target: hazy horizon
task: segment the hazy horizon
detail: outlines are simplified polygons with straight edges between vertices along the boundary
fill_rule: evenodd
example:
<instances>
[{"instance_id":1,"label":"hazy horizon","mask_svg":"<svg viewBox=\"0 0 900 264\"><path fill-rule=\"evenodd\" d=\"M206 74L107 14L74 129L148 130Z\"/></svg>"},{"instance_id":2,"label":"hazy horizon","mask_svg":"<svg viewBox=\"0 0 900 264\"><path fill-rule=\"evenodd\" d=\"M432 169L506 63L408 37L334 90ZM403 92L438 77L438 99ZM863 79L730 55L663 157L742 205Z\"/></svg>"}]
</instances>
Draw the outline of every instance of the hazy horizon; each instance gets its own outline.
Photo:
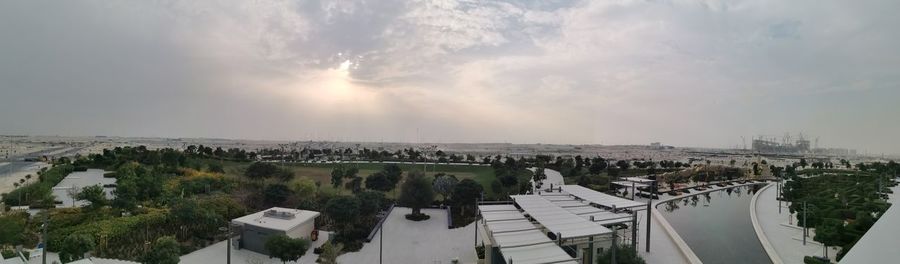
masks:
<instances>
[{"instance_id":1,"label":"hazy horizon","mask_svg":"<svg viewBox=\"0 0 900 264\"><path fill-rule=\"evenodd\" d=\"M652 142L684 147L731 148L762 134L780 138L785 133L802 133L823 147L854 148L860 152L900 154L900 122L895 121L900 112L895 100L900 97L900 30L900 18L889 11L900 10L899 1L573 1L232 1L161 1L115 2L89 0L85 1L7 1L0 4L0 134L15 135L107 136L305 141L309 140L395 142L646 145Z\"/></svg>"}]
</instances>

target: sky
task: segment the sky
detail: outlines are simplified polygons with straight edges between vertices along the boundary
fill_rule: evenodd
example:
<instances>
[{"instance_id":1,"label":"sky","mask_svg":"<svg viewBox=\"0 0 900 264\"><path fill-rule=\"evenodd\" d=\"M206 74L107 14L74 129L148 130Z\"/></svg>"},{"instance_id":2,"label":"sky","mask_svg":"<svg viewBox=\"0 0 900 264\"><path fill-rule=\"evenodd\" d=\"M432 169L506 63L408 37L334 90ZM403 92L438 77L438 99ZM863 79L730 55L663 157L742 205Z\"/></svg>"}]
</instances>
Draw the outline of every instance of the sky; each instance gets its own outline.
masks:
<instances>
[{"instance_id":1,"label":"sky","mask_svg":"<svg viewBox=\"0 0 900 264\"><path fill-rule=\"evenodd\" d=\"M588 144L645 144L658 141L672 146L733 147L752 137L803 133L824 147L848 147L871 153L900 153L900 106L895 105L900 95L900 15L900 1L745 0L480 1L419 0L415 1L213 1L93 1L12 0L0 2L0 134L94 136L204 137L208 138L420 142L492 142Z\"/></svg>"}]
</instances>

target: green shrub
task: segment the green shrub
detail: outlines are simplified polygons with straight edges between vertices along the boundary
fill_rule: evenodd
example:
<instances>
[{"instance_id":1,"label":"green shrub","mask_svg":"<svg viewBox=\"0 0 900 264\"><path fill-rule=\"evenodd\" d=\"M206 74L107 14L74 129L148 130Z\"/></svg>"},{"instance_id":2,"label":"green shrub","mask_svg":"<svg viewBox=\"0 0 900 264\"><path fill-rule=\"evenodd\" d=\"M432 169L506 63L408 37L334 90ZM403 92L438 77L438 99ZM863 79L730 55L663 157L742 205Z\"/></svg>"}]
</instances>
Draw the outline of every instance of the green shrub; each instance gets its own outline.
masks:
<instances>
[{"instance_id":1,"label":"green shrub","mask_svg":"<svg viewBox=\"0 0 900 264\"><path fill-rule=\"evenodd\" d=\"M832 262L828 261L820 260L819 258L811 256L805 256L803 260L804 262L804 264L829 264Z\"/></svg>"},{"instance_id":2,"label":"green shrub","mask_svg":"<svg viewBox=\"0 0 900 264\"><path fill-rule=\"evenodd\" d=\"M616 254L616 264L646 264L646 262L637 254L636 249L629 245L617 247ZM605 250L598 258L597 264L604 264L611 263L612 255L611 257L612 250Z\"/></svg>"},{"instance_id":3,"label":"green shrub","mask_svg":"<svg viewBox=\"0 0 900 264\"><path fill-rule=\"evenodd\" d=\"M23 243L25 238L25 230L28 217L28 213L17 213L4 216L0 216L0 245L4 244L13 245L19 245Z\"/></svg>"},{"instance_id":4,"label":"green shrub","mask_svg":"<svg viewBox=\"0 0 900 264\"><path fill-rule=\"evenodd\" d=\"M2 256L2 258L7 259L15 257L16 255L14 250L10 249L7 248L7 249L0 250L0 256Z\"/></svg>"}]
</instances>

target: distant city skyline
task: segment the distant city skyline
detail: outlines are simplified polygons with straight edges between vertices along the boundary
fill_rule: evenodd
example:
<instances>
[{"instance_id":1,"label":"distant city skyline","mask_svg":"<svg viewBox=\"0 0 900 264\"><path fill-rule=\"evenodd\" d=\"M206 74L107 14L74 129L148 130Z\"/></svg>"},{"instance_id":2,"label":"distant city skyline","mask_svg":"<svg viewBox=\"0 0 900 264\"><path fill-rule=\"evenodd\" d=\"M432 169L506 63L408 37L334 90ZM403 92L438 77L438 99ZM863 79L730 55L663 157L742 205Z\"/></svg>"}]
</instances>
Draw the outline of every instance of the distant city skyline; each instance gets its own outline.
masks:
<instances>
[{"instance_id":1,"label":"distant city skyline","mask_svg":"<svg viewBox=\"0 0 900 264\"><path fill-rule=\"evenodd\" d=\"M785 132L819 138L820 147L851 148L870 155L900 153L900 109L896 102L900 95L900 30L900 18L888 10L900 10L899 1L573 1L200 1L159 1L117 2L91 1L6 1L0 4L0 134L287 140L331 140L348 141L645 145L654 142L677 146L723 148L741 146L759 135L781 137Z\"/></svg>"}]
</instances>

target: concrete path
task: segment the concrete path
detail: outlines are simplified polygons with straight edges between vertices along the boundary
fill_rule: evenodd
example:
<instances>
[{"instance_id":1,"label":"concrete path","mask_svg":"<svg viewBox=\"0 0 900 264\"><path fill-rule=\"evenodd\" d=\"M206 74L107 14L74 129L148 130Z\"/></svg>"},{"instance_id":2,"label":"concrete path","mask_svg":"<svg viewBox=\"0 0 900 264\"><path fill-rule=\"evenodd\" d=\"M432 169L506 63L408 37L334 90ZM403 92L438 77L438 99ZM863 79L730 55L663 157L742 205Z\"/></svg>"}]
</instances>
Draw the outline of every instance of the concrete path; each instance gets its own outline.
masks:
<instances>
[{"instance_id":1,"label":"concrete path","mask_svg":"<svg viewBox=\"0 0 900 264\"><path fill-rule=\"evenodd\" d=\"M646 227L647 211L643 210L638 212L639 225L638 238L639 255L649 264L663 263L682 264L686 264L690 263L684 255L679 249L673 239L664 229L657 214L651 219L651 225L650 252L646 252Z\"/></svg>"},{"instance_id":2,"label":"concrete path","mask_svg":"<svg viewBox=\"0 0 900 264\"><path fill-rule=\"evenodd\" d=\"M475 252L475 228L474 223L462 228L448 229L447 214L445 210L435 209L423 209L422 212L432 216L429 220L417 222L406 220L404 216L412 211L408 208L395 207L384 224L384 247L382 252L380 248L380 233L376 233L372 241L365 244L360 251L343 254L337 259L341 263L368 264L379 264L379 253L383 252L383 263L404 263L445 264L450 263L454 259L458 259L460 263L475 263L477 259Z\"/></svg>"},{"instance_id":3,"label":"concrete path","mask_svg":"<svg viewBox=\"0 0 900 264\"><path fill-rule=\"evenodd\" d=\"M564 179L560 172L550 169L545 169L545 173L546 177L545 179L541 181L542 185L541 189L549 189L551 186L556 187L565 184ZM531 179L532 186L536 186L536 185L533 179ZM536 168L529 168L532 172L536 171ZM538 188L533 187L535 191Z\"/></svg>"},{"instance_id":4,"label":"concrete path","mask_svg":"<svg viewBox=\"0 0 900 264\"><path fill-rule=\"evenodd\" d=\"M782 211L779 213L776 197L777 189L772 182L769 188L765 188L758 194L755 208L750 209L755 210L759 226L771 245L783 263L790 264L798 263L803 264L803 256L820 256L824 255L824 248L820 243L813 241L814 231L811 232L804 247L802 240L802 228L796 226L796 217L791 220L792 224L788 224L790 215L787 202L782 203ZM834 260L838 249L836 248L828 248L829 258Z\"/></svg>"}]
</instances>

